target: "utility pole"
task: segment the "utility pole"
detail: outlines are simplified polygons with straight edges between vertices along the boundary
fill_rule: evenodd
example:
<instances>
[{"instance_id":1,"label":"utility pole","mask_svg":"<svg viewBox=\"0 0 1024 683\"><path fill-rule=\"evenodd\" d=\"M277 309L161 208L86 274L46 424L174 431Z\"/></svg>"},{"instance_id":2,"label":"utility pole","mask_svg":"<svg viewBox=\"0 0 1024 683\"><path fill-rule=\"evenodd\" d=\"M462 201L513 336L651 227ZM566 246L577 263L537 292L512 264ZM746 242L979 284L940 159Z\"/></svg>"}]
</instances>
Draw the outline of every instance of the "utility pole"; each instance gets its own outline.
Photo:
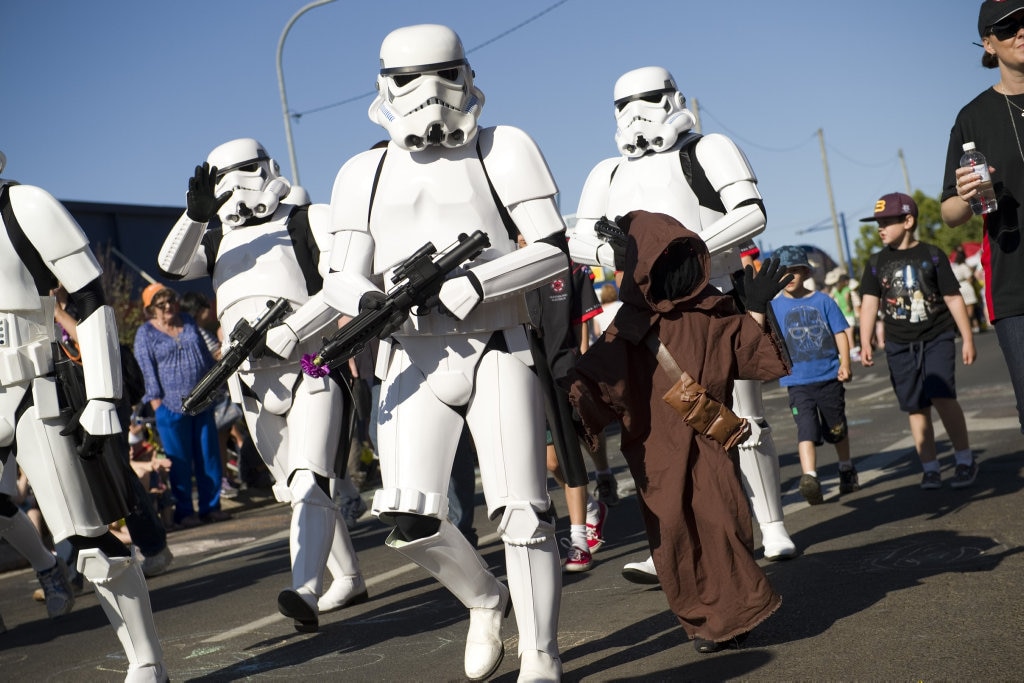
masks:
<instances>
[{"instance_id":1,"label":"utility pole","mask_svg":"<svg viewBox=\"0 0 1024 683\"><path fill-rule=\"evenodd\" d=\"M898 156L901 166L905 182L906 192L907 196L912 196L911 184L910 183L909 176L902 148L898 149Z\"/></svg>"},{"instance_id":2,"label":"utility pole","mask_svg":"<svg viewBox=\"0 0 1024 683\"><path fill-rule=\"evenodd\" d=\"M285 88L282 65L282 56L285 39L293 24L302 14L315 7L333 2L335 0L316 0L303 7L289 19L278 41L276 60L279 89L283 112L286 137L292 174L290 179L295 186L300 184L299 174L291 129L291 118L288 106Z\"/></svg>"},{"instance_id":3,"label":"utility pole","mask_svg":"<svg viewBox=\"0 0 1024 683\"><path fill-rule=\"evenodd\" d=\"M843 264L847 263L847 261L840 232L840 227L835 206L829 171L823 134L823 129L819 128L817 132L819 139L825 179L828 195L832 220L835 234L837 250L838 262Z\"/></svg>"}]
</instances>

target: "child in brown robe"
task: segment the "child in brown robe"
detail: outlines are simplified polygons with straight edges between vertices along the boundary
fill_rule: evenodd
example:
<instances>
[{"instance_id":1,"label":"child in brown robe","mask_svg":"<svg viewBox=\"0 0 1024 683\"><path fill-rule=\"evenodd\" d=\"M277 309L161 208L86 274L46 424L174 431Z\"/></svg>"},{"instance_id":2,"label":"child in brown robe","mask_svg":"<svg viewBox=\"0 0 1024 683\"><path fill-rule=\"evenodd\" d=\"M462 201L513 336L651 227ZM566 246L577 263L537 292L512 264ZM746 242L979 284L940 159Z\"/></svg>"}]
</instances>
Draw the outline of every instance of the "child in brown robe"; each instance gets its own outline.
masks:
<instances>
[{"instance_id":1,"label":"child in brown robe","mask_svg":"<svg viewBox=\"0 0 1024 683\"><path fill-rule=\"evenodd\" d=\"M746 313L741 313L734 299L709 285L709 253L701 238L668 215L634 211L618 221L629 232L621 294L622 307L611 326L580 360L572 375L570 396L579 413L590 447L609 421L622 421L621 449L634 476L657 574L670 606L701 653L738 645L748 632L778 609L781 600L754 559L751 511L739 477L736 450L726 448L743 437L729 408L734 379L773 380L789 373L780 344L763 321L769 302L786 284L785 270L768 260L756 276L749 266L744 278ZM678 366L702 388L705 411L710 406L732 420L733 436L719 430L723 420L699 432L663 399L678 379L655 356L660 344Z\"/></svg>"}]
</instances>

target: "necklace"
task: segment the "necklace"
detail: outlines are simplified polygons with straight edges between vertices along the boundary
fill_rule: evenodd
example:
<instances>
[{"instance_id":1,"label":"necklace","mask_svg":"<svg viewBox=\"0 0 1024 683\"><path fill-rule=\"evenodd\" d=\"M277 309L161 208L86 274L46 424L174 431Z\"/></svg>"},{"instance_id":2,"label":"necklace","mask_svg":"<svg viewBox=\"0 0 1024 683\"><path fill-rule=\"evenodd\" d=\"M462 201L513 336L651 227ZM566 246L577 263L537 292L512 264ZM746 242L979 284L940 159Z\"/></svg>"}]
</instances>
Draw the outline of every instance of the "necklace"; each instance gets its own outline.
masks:
<instances>
[{"instance_id":1,"label":"necklace","mask_svg":"<svg viewBox=\"0 0 1024 683\"><path fill-rule=\"evenodd\" d=\"M1008 95L1004 94L1004 97L1007 103L1018 110L1020 112L1020 116L1024 119L1024 108L1014 103L1010 100ZM1009 106L1008 109L1009 111Z\"/></svg>"},{"instance_id":2,"label":"necklace","mask_svg":"<svg viewBox=\"0 0 1024 683\"><path fill-rule=\"evenodd\" d=\"M1007 104L1007 108L1013 130L1017 144L1019 154L1023 162L1024 160L1024 149L1022 149L1021 143L1012 110L1010 108L1011 105L1022 111L1022 116L1024 116L1024 109L1011 102L1010 101L1008 95L1003 94Z\"/></svg>"}]
</instances>

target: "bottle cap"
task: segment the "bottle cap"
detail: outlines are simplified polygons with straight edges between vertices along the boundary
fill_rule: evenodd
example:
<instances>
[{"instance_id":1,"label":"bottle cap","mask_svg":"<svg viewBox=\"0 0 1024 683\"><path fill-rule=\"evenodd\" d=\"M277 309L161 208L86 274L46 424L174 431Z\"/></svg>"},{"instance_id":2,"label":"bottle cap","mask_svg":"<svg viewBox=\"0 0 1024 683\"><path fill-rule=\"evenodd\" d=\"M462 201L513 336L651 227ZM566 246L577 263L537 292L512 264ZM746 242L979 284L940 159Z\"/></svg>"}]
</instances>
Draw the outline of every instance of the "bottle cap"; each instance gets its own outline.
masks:
<instances>
[{"instance_id":1,"label":"bottle cap","mask_svg":"<svg viewBox=\"0 0 1024 683\"><path fill-rule=\"evenodd\" d=\"M967 152L975 149L975 143L972 141L968 142L965 142L962 146L963 151Z\"/></svg>"}]
</instances>

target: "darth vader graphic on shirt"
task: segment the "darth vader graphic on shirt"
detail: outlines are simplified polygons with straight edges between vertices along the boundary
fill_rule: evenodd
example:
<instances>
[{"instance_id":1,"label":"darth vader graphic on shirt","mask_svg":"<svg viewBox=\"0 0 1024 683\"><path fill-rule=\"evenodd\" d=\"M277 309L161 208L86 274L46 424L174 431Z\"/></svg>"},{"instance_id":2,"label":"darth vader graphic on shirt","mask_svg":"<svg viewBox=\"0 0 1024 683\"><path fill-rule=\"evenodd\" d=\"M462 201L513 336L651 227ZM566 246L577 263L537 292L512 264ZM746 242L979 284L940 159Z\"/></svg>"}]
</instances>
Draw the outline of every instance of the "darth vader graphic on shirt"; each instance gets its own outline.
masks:
<instances>
[{"instance_id":1,"label":"darth vader graphic on shirt","mask_svg":"<svg viewBox=\"0 0 1024 683\"><path fill-rule=\"evenodd\" d=\"M807 305L796 305L786 312L783 321L783 328L786 344L790 352L793 363L834 358L838 352L833 335L819 308Z\"/></svg>"},{"instance_id":2,"label":"darth vader graphic on shirt","mask_svg":"<svg viewBox=\"0 0 1024 683\"><path fill-rule=\"evenodd\" d=\"M934 286L937 280L934 272L935 266L931 259L913 262L892 261L881 265L878 275L883 295L881 299L884 313L888 319L902 321L913 324L926 322L933 318L935 309L945 305L941 294Z\"/></svg>"}]
</instances>

